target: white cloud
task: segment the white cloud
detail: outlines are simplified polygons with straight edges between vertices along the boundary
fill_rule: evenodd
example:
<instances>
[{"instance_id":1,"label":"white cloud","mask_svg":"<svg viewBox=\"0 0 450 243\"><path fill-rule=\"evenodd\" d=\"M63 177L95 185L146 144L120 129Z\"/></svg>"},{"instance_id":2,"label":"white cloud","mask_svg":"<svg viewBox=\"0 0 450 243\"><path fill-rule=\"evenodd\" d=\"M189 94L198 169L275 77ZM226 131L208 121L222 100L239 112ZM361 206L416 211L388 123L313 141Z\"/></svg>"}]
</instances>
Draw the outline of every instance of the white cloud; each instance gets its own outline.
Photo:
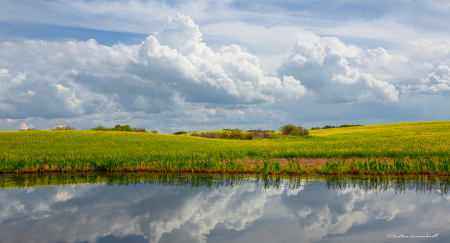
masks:
<instances>
[{"instance_id":1,"label":"white cloud","mask_svg":"<svg viewBox=\"0 0 450 243\"><path fill-rule=\"evenodd\" d=\"M450 58L450 39L444 38L433 38L431 39L422 39L412 40L408 42L408 44L413 52L413 56L416 60L423 61L431 62L437 60L444 60Z\"/></svg>"},{"instance_id":2,"label":"white cloud","mask_svg":"<svg viewBox=\"0 0 450 243\"><path fill-rule=\"evenodd\" d=\"M15 129L29 117L37 127L53 128L57 124L72 124L78 127L90 127L101 124L134 123L138 126L152 127L160 130L167 126L165 133L173 129L194 130L262 124L258 116L267 118L266 128L271 128L270 123L289 121L295 117L294 109L286 109L286 104L291 103L293 107L302 104L319 107L318 103L328 111L330 104L385 101L390 102L399 100L397 91L393 85L419 83L419 77L425 77L439 65L450 66L448 38L417 39L418 33L414 28L406 29L408 33L416 33L393 40L394 32L404 25L389 25L396 20L365 22L356 26L390 28L381 38L404 44L403 49L376 48L363 51L357 46L347 43L360 43L351 38L346 38L346 45L336 37L316 35L325 29L317 28L312 33L308 27L284 23L270 25L265 22L239 21L242 13L226 20L206 21L217 9L212 10L209 16L203 14L193 16L201 23L200 27L185 15L175 15L168 20L163 30L161 20L177 7L165 3L129 1L115 2L109 6L106 1L85 2L65 2L61 6L73 6L84 14L103 14L107 16L119 16L121 8L129 7L123 14L127 27L135 20L150 21L152 25L146 26L147 30L159 30L138 45L117 44L109 47L98 44L95 40L59 42L41 41L7 42L0 43L0 115L2 126ZM151 7L159 15L144 16ZM210 6L209 2L200 1L202 11ZM429 94L436 86L425 84ZM300 50L306 42L314 48ZM194 3L188 2L184 7L193 9ZM434 94L444 94L443 85ZM160 7L168 11L160 14L156 9ZM53 120L36 123L40 118ZM293 44L295 48L293 53L289 54ZM117 29L126 29L124 24ZM5 119L15 119L11 123ZM332 109L345 109L340 106ZM218 9L228 4L224 3Z\"/></svg>"},{"instance_id":3,"label":"white cloud","mask_svg":"<svg viewBox=\"0 0 450 243\"><path fill-rule=\"evenodd\" d=\"M424 30L411 25L406 21L398 16L385 16L387 17L372 19L352 19L341 22L338 26L317 27L315 32L318 34L335 36L339 38L344 37L346 38L357 39L382 41L390 43L404 43L412 39L417 39L426 36L441 36L444 34L437 33L430 30Z\"/></svg>"},{"instance_id":4,"label":"white cloud","mask_svg":"<svg viewBox=\"0 0 450 243\"><path fill-rule=\"evenodd\" d=\"M256 54L262 66L266 72L276 73L276 68L282 63L282 59L286 57L292 49L295 44L300 41L305 42L318 42L322 44L331 46L340 52L343 56L355 56L362 51L360 48L354 45L346 45L340 41L335 37L321 37L300 27L289 26L265 27L267 26L240 22L222 22L220 23L212 23L201 26L201 30L211 39L220 43L224 40L230 41L237 43L246 47Z\"/></svg>"},{"instance_id":5,"label":"white cloud","mask_svg":"<svg viewBox=\"0 0 450 243\"><path fill-rule=\"evenodd\" d=\"M393 55L389 54L386 50L380 47L376 49L371 49L367 50L362 53L361 54L358 60L360 64L364 66L375 67L381 66L386 67L388 67L394 64L400 64L408 62L408 58L405 57L401 55Z\"/></svg>"},{"instance_id":6,"label":"white cloud","mask_svg":"<svg viewBox=\"0 0 450 243\"><path fill-rule=\"evenodd\" d=\"M26 126L26 123L21 123L20 128L22 130L27 130L30 128L27 124Z\"/></svg>"},{"instance_id":7,"label":"white cloud","mask_svg":"<svg viewBox=\"0 0 450 243\"><path fill-rule=\"evenodd\" d=\"M60 43L41 41L26 41L22 43L0 43L0 50L3 54L0 59L0 64L9 69L2 69L0 84L3 88L0 103L3 117L23 118L28 117L74 117L101 112L111 109L122 109L128 111L143 111L147 113L157 113L176 108L185 102L203 104L203 103L245 105L274 102L278 99L295 99L305 94L305 89L300 82L291 77L278 78L266 75L261 68L257 58L236 45L226 46L214 52L202 42L202 35L198 27L188 16L178 15L169 19L163 32L148 37L142 44L129 46L120 44L109 47L97 44L95 40L84 42L72 42Z\"/></svg>"},{"instance_id":8,"label":"white cloud","mask_svg":"<svg viewBox=\"0 0 450 243\"><path fill-rule=\"evenodd\" d=\"M218 224L222 224L225 228L240 231L244 230L247 225L261 217L267 200L272 196L280 195L284 192L284 188L263 190L252 185L242 185L235 187L201 188L201 190L192 190L192 188L155 186L150 193L142 193L142 188L118 187L110 188L91 186L80 185L61 188L55 187L48 187L38 188L29 195L22 195L26 192L15 192L11 188L4 196L0 195L1 221L19 218L25 216L30 216L33 220L14 222L5 225L9 230L0 230L0 235L5 242L15 242L20 234L20 241L33 242L42 242L42 238L36 237L35 232L50 232L47 236L46 241L79 241L96 242L99 238L109 235L120 237L131 235L141 235L150 242L158 242L164 234L168 234L178 229L184 230L189 237L182 241L206 242L206 236ZM15 227L16 223L33 225L37 221L42 222L35 226L40 230L34 231L21 231L24 227ZM88 203L81 205L76 202L81 197ZM20 201L20 196L25 197L29 200ZM69 230L82 228L84 230ZM114 193L117 189L120 193ZM111 220L104 220L105 217Z\"/></svg>"},{"instance_id":9,"label":"white cloud","mask_svg":"<svg viewBox=\"0 0 450 243\"><path fill-rule=\"evenodd\" d=\"M75 186L76 185L68 185L70 186L60 187L56 188L57 192L55 196L54 195L54 200L55 202L60 201L65 201L74 197L76 193Z\"/></svg>"},{"instance_id":10,"label":"white cloud","mask_svg":"<svg viewBox=\"0 0 450 243\"><path fill-rule=\"evenodd\" d=\"M450 68L447 66L445 66L439 65L434 72L430 73L426 79L422 79L421 81L423 85L421 87L424 92L432 93L437 94L446 94L446 95L450 94Z\"/></svg>"},{"instance_id":11,"label":"white cloud","mask_svg":"<svg viewBox=\"0 0 450 243\"><path fill-rule=\"evenodd\" d=\"M421 93L439 95L443 95L445 96L450 95L450 68L447 66L439 65L434 72L428 74L427 78L421 80L422 85L414 85L402 86L403 92L408 93Z\"/></svg>"},{"instance_id":12,"label":"white cloud","mask_svg":"<svg viewBox=\"0 0 450 243\"><path fill-rule=\"evenodd\" d=\"M306 89L314 92L314 99L319 102L346 103L372 101L398 101L398 92L394 86L384 81L378 80L369 74L362 73L357 69L351 67L346 59L336 50L330 46L325 46L319 43L303 42L299 42L295 46L291 54L278 69L279 74L290 75L302 82Z\"/></svg>"},{"instance_id":13,"label":"white cloud","mask_svg":"<svg viewBox=\"0 0 450 243\"><path fill-rule=\"evenodd\" d=\"M434 67L434 66L428 63L423 63L412 55L408 54L407 56L398 54L392 54L383 48L379 47L375 49L369 49L360 53L357 57L348 57L346 58L351 66L358 68L359 71L365 73L372 75L376 79L382 80L392 84L401 84L410 83L415 81L419 82L418 77L428 74Z\"/></svg>"},{"instance_id":14,"label":"white cloud","mask_svg":"<svg viewBox=\"0 0 450 243\"><path fill-rule=\"evenodd\" d=\"M411 189L396 191L379 189L369 190L354 188L350 184L343 190L326 190L323 186L323 182L301 182L301 187L293 190L287 181L282 180L279 188L262 189L264 182L253 182L249 181L232 187L220 186L193 188L155 185L141 187L126 186L84 185L57 187L36 187L33 191L16 188L5 189L0 196L0 220L3 224L0 233L3 242L42 242L44 238L36 236L46 233L45 241L60 241L75 242L79 241L96 242L105 236L121 238L127 236L141 235L149 242L165 241L170 242L198 242L213 241L214 234L210 234L212 230L223 227L231 231L224 231L237 242L243 242L247 239L258 239L263 231L273 229L273 223L280 227L275 231L269 231L274 237L260 238L269 241L276 237L279 241L286 241L281 237L287 237L302 242L312 242L329 239L334 236L342 238L344 242L354 242L361 238L361 234L353 234L355 229L373 229L373 225L383 225L387 221L400 219L406 222L396 227L398 231L410 230L415 232L426 227L439 233L448 229L448 220L449 203L448 196L432 193L419 195ZM380 227L373 235L385 235L393 229Z\"/></svg>"}]
</instances>

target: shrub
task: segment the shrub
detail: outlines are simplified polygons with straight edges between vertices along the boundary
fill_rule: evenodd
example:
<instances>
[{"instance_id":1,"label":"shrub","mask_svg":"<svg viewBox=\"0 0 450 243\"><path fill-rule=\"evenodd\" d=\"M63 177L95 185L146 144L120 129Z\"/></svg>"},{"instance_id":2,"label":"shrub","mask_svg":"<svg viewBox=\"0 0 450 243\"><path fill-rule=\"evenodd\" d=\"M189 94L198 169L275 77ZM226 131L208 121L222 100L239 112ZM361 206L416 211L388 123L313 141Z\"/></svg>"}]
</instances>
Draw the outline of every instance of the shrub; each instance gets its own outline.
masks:
<instances>
[{"instance_id":1,"label":"shrub","mask_svg":"<svg viewBox=\"0 0 450 243\"><path fill-rule=\"evenodd\" d=\"M136 132L145 132L147 131L143 128L132 128L128 125L121 126L119 124L112 128L108 128L100 125L91 129L93 131L119 131Z\"/></svg>"},{"instance_id":2,"label":"shrub","mask_svg":"<svg viewBox=\"0 0 450 243\"><path fill-rule=\"evenodd\" d=\"M309 132L305 129L302 128L304 127L298 126L298 127L294 125L290 124L288 125L286 125L280 128L280 132L281 131L283 135L293 135L302 136L309 135Z\"/></svg>"},{"instance_id":3,"label":"shrub","mask_svg":"<svg viewBox=\"0 0 450 243\"><path fill-rule=\"evenodd\" d=\"M290 125L285 125L280 128L280 132L281 131L283 135L290 135L294 132L297 127L295 125L289 124Z\"/></svg>"},{"instance_id":4,"label":"shrub","mask_svg":"<svg viewBox=\"0 0 450 243\"><path fill-rule=\"evenodd\" d=\"M253 133L249 132L243 132L240 130L236 128L236 129L217 132L200 132L202 133L194 132L190 133L191 136L204 137L204 138L221 139L233 139L250 140L254 137Z\"/></svg>"},{"instance_id":5,"label":"shrub","mask_svg":"<svg viewBox=\"0 0 450 243\"><path fill-rule=\"evenodd\" d=\"M246 132L250 132L252 133L254 137L261 137L266 138L270 136L270 135L269 131L266 131L259 129L255 130L250 130Z\"/></svg>"},{"instance_id":6,"label":"shrub","mask_svg":"<svg viewBox=\"0 0 450 243\"><path fill-rule=\"evenodd\" d=\"M155 134L160 133L156 130L151 130L150 133L154 133Z\"/></svg>"},{"instance_id":7,"label":"shrub","mask_svg":"<svg viewBox=\"0 0 450 243\"><path fill-rule=\"evenodd\" d=\"M243 139L244 135L242 131L240 129L236 128L232 130L231 131L231 132L229 136L230 139Z\"/></svg>"},{"instance_id":8,"label":"shrub","mask_svg":"<svg viewBox=\"0 0 450 243\"><path fill-rule=\"evenodd\" d=\"M252 134L254 133L246 133L243 135L243 139L248 140L252 140L254 135Z\"/></svg>"},{"instance_id":9,"label":"shrub","mask_svg":"<svg viewBox=\"0 0 450 243\"><path fill-rule=\"evenodd\" d=\"M179 132L175 132L174 135L180 135L185 134L188 132L182 131L177 131Z\"/></svg>"},{"instance_id":10,"label":"shrub","mask_svg":"<svg viewBox=\"0 0 450 243\"><path fill-rule=\"evenodd\" d=\"M127 131L131 132L133 131L131 127L128 125L126 125L122 126L118 124L118 125L115 126L113 131Z\"/></svg>"},{"instance_id":11,"label":"shrub","mask_svg":"<svg viewBox=\"0 0 450 243\"><path fill-rule=\"evenodd\" d=\"M98 125L98 126L91 129L93 131L111 131L111 128L107 128L100 125Z\"/></svg>"},{"instance_id":12,"label":"shrub","mask_svg":"<svg viewBox=\"0 0 450 243\"><path fill-rule=\"evenodd\" d=\"M211 138L219 138L219 135L215 133L207 132L205 133L200 133L199 132L198 137Z\"/></svg>"},{"instance_id":13,"label":"shrub","mask_svg":"<svg viewBox=\"0 0 450 243\"><path fill-rule=\"evenodd\" d=\"M300 127L298 127L295 129L293 134L291 135L295 135L304 136L309 135L309 132L305 129L303 129L303 128L299 126Z\"/></svg>"},{"instance_id":14,"label":"shrub","mask_svg":"<svg viewBox=\"0 0 450 243\"><path fill-rule=\"evenodd\" d=\"M226 139L230 138L229 134L225 132L221 133L219 135L220 140L221 139Z\"/></svg>"},{"instance_id":15,"label":"shrub","mask_svg":"<svg viewBox=\"0 0 450 243\"><path fill-rule=\"evenodd\" d=\"M340 125L339 128L349 127L360 126L364 126L362 125L358 125L360 124L354 125L353 124L351 125L343 124L345 125Z\"/></svg>"},{"instance_id":16,"label":"shrub","mask_svg":"<svg viewBox=\"0 0 450 243\"><path fill-rule=\"evenodd\" d=\"M146 128L134 127L132 128L133 132L148 132L144 129Z\"/></svg>"}]
</instances>

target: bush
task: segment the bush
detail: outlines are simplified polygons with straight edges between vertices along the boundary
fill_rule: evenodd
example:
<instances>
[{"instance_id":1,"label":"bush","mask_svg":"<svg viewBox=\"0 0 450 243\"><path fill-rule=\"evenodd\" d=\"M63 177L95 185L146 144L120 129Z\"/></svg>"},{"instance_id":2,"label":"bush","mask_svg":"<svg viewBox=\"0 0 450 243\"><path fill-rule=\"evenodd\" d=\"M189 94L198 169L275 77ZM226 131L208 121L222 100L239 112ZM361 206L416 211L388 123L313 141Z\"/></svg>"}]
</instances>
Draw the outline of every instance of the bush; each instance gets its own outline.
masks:
<instances>
[{"instance_id":1,"label":"bush","mask_svg":"<svg viewBox=\"0 0 450 243\"><path fill-rule=\"evenodd\" d=\"M134 127L132 128L133 132L148 132L144 129L146 128Z\"/></svg>"},{"instance_id":2,"label":"bush","mask_svg":"<svg viewBox=\"0 0 450 243\"><path fill-rule=\"evenodd\" d=\"M207 132L205 133L200 133L197 135L198 137L211 138L219 138L219 135L215 133Z\"/></svg>"},{"instance_id":3,"label":"bush","mask_svg":"<svg viewBox=\"0 0 450 243\"><path fill-rule=\"evenodd\" d=\"M294 134L294 132L297 127L291 124L287 125L285 125L280 128L280 132L281 131L283 135L291 135L293 132Z\"/></svg>"},{"instance_id":4,"label":"bush","mask_svg":"<svg viewBox=\"0 0 450 243\"><path fill-rule=\"evenodd\" d=\"M190 133L191 136L195 136L200 137L218 139L234 139L249 140L253 139L253 133L249 132L243 132L237 128L232 130L227 130L219 132L201 132L203 133L194 132Z\"/></svg>"},{"instance_id":5,"label":"bush","mask_svg":"<svg viewBox=\"0 0 450 243\"><path fill-rule=\"evenodd\" d=\"M309 132L305 129L302 128L304 127L298 126L298 127L294 125L290 124L288 125L286 125L280 128L280 132L281 131L283 135L293 135L302 136L309 135Z\"/></svg>"},{"instance_id":6,"label":"bush","mask_svg":"<svg viewBox=\"0 0 450 243\"><path fill-rule=\"evenodd\" d=\"M345 125L340 125L339 128L349 127L360 126L364 126L362 125L358 125L360 124L354 125L353 124L351 125L343 124Z\"/></svg>"},{"instance_id":7,"label":"bush","mask_svg":"<svg viewBox=\"0 0 450 243\"><path fill-rule=\"evenodd\" d=\"M151 130L150 134L151 133L155 133L154 134L160 133L156 130Z\"/></svg>"},{"instance_id":8,"label":"bush","mask_svg":"<svg viewBox=\"0 0 450 243\"><path fill-rule=\"evenodd\" d=\"M122 126L118 124L118 126L117 124L114 128L114 131L127 131L131 132L133 131L131 127L128 125L126 125Z\"/></svg>"},{"instance_id":9,"label":"bush","mask_svg":"<svg viewBox=\"0 0 450 243\"><path fill-rule=\"evenodd\" d=\"M136 132L145 132L147 131L143 128L132 128L128 125L121 126L119 124L112 128L108 128L100 125L91 129L93 131L119 131Z\"/></svg>"},{"instance_id":10,"label":"bush","mask_svg":"<svg viewBox=\"0 0 450 243\"><path fill-rule=\"evenodd\" d=\"M228 133L224 132L222 133L220 133L219 136L220 139L229 139L230 137Z\"/></svg>"},{"instance_id":11,"label":"bush","mask_svg":"<svg viewBox=\"0 0 450 243\"><path fill-rule=\"evenodd\" d=\"M268 138L270 135L269 131L266 131L259 129L255 130L250 130L246 132L250 132L252 133L254 137L259 137Z\"/></svg>"},{"instance_id":12,"label":"bush","mask_svg":"<svg viewBox=\"0 0 450 243\"><path fill-rule=\"evenodd\" d=\"M177 131L179 132L175 132L174 135L180 135L185 134L188 132L182 131Z\"/></svg>"},{"instance_id":13,"label":"bush","mask_svg":"<svg viewBox=\"0 0 450 243\"><path fill-rule=\"evenodd\" d=\"M98 125L98 126L91 129L93 131L111 131L111 128L107 128L100 125Z\"/></svg>"},{"instance_id":14,"label":"bush","mask_svg":"<svg viewBox=\"0 0 450 243\"><path fill-rule=\"evenodd\" d=\"M243 139L248 140L252 140L254 135L253 133L245 133L243 137Z\"/></svg>"},{"instance_id":15,"label":"bush","mask_svg":"<svg viewBox=\"0 0 450 243\"><path fill-rule=\"evenodd\" d=\"M296 135L303 136L309 135L309 134L308 130L304 129L303 128L299 126L300 127L297 127L292 135Z\"/></svg>"},{"instance_id":16,"label":"bush","mask_svg":"<svg viewBox=\"0 0 450 243\"><path fill-rule=\"evenodd\" d=\"M236 128L232 130L231 131L231 132L229 136L230 139L243 139L244 135L242 131L240 129Z\"/></svg>"}]
</instances>

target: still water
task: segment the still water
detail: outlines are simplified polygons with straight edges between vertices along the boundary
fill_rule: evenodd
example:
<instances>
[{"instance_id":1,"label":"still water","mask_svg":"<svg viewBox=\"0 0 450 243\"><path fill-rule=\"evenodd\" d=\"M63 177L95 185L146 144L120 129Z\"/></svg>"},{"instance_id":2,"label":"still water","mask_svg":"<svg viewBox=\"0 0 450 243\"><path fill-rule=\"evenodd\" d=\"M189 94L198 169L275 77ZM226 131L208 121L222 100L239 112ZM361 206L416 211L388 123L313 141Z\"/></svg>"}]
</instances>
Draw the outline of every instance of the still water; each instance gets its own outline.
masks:
<instances>
[{"instance_id":1,"label":"still water","mask_svg":"<svg viewBox=\"0 0 450 243\"><path fill-rule=\"evenodd\" d=\"M300 176L296 177L266 177L251 175L127 174L86 174L64 175L51 174L20 176L0 175L0 242L146 242L450 242L450 197L447 193L450 184L447 178L345 177Z\"/></svg>"}]
</instances>

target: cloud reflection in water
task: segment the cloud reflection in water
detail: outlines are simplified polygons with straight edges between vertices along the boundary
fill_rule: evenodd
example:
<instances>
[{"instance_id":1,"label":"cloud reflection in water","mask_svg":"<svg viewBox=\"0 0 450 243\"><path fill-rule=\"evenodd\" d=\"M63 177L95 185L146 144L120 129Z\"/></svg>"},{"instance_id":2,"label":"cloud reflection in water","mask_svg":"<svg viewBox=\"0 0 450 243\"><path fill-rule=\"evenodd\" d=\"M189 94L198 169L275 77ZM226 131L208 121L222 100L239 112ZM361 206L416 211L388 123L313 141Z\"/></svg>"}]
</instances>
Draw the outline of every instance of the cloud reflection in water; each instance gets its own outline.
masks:
<instances>
[{"instance_id":1,"label":"cloud reflection in water","mask_svg":"<svg viewBox=\"0 0 450 243\"><path fill-rule=\"evenodd\" d=\"M199 187L195 188L154 185L116 186L108 186L104 184L88 185L75 185L55 187L41 187L21 189L16 188L0 190L0 238L5 242L122 242L126 241L163 242L296 242L340 241L355 242L392 242L385 236L390 233L405 234L440 234L439 238L425 240L440 242L447 238L450 219L446 216L450 214L449 196L432 193L424 194L408 191L396 194L391 191L372 193L367 193L359 189L327 190L322 186L313 183L296 189L289 188L282 183L282 187L265 189L251 184L244 184L233 187Z\"/></svg>"}]
</instances>

